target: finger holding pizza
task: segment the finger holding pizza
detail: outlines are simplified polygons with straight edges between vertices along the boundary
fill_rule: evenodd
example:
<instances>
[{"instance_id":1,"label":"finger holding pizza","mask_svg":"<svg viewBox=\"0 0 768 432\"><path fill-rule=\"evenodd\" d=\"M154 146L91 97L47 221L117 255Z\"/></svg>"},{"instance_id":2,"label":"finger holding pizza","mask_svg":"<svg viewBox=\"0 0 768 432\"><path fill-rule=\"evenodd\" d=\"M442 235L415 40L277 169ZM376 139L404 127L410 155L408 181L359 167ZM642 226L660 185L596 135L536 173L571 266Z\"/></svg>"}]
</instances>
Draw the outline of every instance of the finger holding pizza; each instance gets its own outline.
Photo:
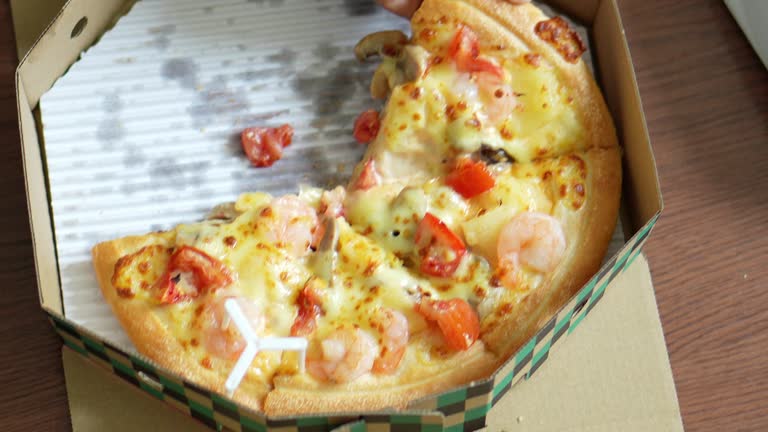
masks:
<instances>
[{"instance_id":1,"label":"finger holding pizza","mask_svg":"<svg viewBox=\"0 0 768 432\"><path fill-rule=\"evenodd\" d=\"M377 0L377 2L387 9L395 13L404 17L411 17L422 3L422 0ZM512 4L522 4L530 2L532 0L502 0Z\"/></svg>"}]
</instances>

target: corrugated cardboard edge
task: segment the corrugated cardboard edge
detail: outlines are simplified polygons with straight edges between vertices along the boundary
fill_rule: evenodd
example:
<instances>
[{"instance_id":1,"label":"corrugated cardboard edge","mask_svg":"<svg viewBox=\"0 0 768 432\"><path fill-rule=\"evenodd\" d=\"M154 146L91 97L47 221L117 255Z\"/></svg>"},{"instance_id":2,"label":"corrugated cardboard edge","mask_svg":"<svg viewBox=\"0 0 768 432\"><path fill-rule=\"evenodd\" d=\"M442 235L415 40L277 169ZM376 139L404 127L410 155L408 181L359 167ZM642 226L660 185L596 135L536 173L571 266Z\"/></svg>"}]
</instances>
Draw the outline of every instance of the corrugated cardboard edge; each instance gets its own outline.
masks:
<instances>
[{"instance_id":1,"label":"corrugated cardboard edge","mask_svg":"<svg viewBox=\"0 0 768 432\"><path fill-rule=\"evenodd\" d=\"M73 63L83 49L94 42L130 2L117 1L70 0L22 62L16 74L19 117L30 217L41 302L67 345L111 370L126 381L162 399L213 427L238 419L235 430L253 428L290 427L299 430L313 418L271 421L256 413L251 414L219 395L212 394L165 372L139 356L132 356L96 337L92 333L69 322L63 317L53 240L50 210L48 204L41 150L32 112L40 97L66 69ZM600 33L600 26L615 37L601 37L595 41L600 76L624 76L624 80L604 82L604 92L615 118L621 119L619 133L627 155L634 163L625 167L625 199L638 214L627 226L631 230L639 220L645 223L619 253L527 344L491 379L420 401L412 407L429 410L437 409L445 415L444 427L448 429L482 427L485 423L485 416L496 401L523 377L530 377L547 358L555 343L571 332L598 302L614 277L635 259L657 219L662 207L656 171L634 73L615 0L603 0L597 3L593 30ZM89 16L89 23L77 44L69 41L72 26L84 16ZM403 415L418 421L425 413L382 414L379 419L392 419ZM599 58L610 58L610 54L621 53L618 63L600 62ZM56 61L48 69L36 63L52 60Z\"/></svg>"}]
</instances>

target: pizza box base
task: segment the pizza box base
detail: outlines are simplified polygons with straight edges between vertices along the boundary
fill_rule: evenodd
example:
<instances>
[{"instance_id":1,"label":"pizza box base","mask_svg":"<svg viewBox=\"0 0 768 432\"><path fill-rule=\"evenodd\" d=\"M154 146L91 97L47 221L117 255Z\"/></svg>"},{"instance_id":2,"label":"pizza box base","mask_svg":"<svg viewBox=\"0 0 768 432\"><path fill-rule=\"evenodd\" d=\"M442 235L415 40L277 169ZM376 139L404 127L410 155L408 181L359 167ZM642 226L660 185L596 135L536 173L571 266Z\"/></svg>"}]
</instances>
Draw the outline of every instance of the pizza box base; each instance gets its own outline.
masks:
<instances>
[{"instance_id":1,"label":"pizza box base","mask_svg":"<svg viewBox=\"0 0 768 432\"><path fill-rule=\"evenodd\" d=\"M617 281L617 286L606 292L603 306L594 310L578 331L565 341L555 357L547 362L527 381L522 381L499 402L489 415L486 431L580 431L683 431L675 389L647 262L641 254ZM78 432L178 431L203 432L209 429L188 416L122 383L120 379L91 363L65 346L62 353L73 429ZM601 358L600 362L593 361L595 354Z\"/></svg>"}]
</instances>

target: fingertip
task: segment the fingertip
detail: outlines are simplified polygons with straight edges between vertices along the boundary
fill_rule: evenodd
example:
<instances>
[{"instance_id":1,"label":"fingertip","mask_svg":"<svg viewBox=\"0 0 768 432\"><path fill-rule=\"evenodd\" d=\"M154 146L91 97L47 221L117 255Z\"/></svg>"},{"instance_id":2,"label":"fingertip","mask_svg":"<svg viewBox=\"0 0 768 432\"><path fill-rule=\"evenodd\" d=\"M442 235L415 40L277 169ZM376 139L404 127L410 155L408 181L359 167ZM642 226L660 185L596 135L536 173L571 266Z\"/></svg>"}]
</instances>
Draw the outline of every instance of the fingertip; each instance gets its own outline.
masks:
<instances>
[{"instance_id":1,"label":"fingertip","mask_svg":"<svg viewBox=\"0 0 768 432\"><path fill-rule=\"evenodd\" d=\"M420 5L422 0L376 0L380 5L394 13L404 17L409 18L413 15Z\"/></svg>"}]
</instances>

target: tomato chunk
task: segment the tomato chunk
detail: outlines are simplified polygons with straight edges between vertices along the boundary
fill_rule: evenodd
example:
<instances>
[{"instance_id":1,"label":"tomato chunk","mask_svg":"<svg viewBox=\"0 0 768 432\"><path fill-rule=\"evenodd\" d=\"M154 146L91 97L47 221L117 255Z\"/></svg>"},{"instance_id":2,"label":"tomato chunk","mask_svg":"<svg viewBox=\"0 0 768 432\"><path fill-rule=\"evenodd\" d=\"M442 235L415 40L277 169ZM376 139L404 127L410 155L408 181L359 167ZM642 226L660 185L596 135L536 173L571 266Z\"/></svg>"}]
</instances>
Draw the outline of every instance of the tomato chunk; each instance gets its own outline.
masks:
<instances>
[{"instance_id":1,"label":"tomato chunk","mask_svg":"<svg viewBox=\"0 0 768 432\"><path fill-rule=\"evenodd\" d=\"M158 300L164 304L173 304L186 299L196 297L201 294L227 286L235 280L231 271L221 262L196 248L184 245L177 249L171 257L167 269L155 283L153 287L157 293Z\"/></svg>"},{"instance_id":2,"label":"tomato chunk","mask_svg":"<svg viewBox=\"0 0 768 432\"><path fill-rule=\"evenodd\" d=\"M177 284L177 278L174 278L171 272L167 271L160 276L160 278L154 283L153 290L157 293L157 297L160 303L165 304L174 304L192 297L189 293L183 292Z\"/></svg>"},{"instance_id":3,"label":"tomato chunk","mask_svg":"<svg viewBox=\"0 0 768 432\"><path fill-rule=\"evenodd\" d=\"M371 142L378 134L380 126L380 122L379 113L374 110L367 110L359 115L354 124L353 136L359 143L364 144Z\"/></svg>"},{"instance_id":4,"label":"tomato chunk","mask_svg":"<svg viewBox=\"0 0 768 432\"><path fill-rule=\"evenodd\" d=\"M282 157L283 149L291 144L294 131L290 125L286 124L276 128L260 127L246 128L241 135L241 143L244 151L253 166L258 167L269 167Z\"/></svg>"},{"instance_id":5,"label":"tomato chunk","mask_svg":"<svg viewBox=\"0 0 768 432\"><path fill-rule=\"evenodd\" d=\"M352 189L355 190L367 190L373 187L378 185L380 182L380 178L375 166L375 161L371 159L366 162Z\"/></svg>"},{"instance_id":6,"label":"tomato chunk","mask_svg":"<svg viewBox=\"0 0 768 432\"><path fill-rule=\"evenodd\" d=\"M193 276L192 280L195 286L201 291L206 291L213 290L224 287L232 283L234 280L233 276L229 269L221 262L202 251L196 248L186 245L179 248L172 256L169 265L172 271L177 272L190 272Z\"/></svg>"},{"instance_id":7,"label":"tomato chunk","mask_svg":"<svg viewBox=\"0 0 768 432\"><path fill-rule=\"evenodd\" d=\"M487 169L486 164L481 161L474 161L467 158L463 158L458 161L453 171L446 176L445 183L465 198L469 199L493 188L495 184L495 180L491 173Z\"/></svg>"},{"instance_id":8,"label":"tomato chunk","mask_svg":"<svg viewBox=\"0 0 768 432\"><path fill-rule=\"evenodd\" d=\"M312 280L305 285L295 301L298 307L298 313L290 332L291 336L306 336L314 332L317 326L316 319L322 312L320 297L313 287Z\"/></svg>"},{"instance_id":9,"label":"tomato chunk","mask_svg":"<svg viewBox=\"0 0 768 432\"><path fill-rule=\"evenodd\" d=\"M473 73L487 73L499 79L503 79L503 71L501 67L492 61L486 58L481 58L479 52L479 43L476 35L467 25L462 25L457 32L448 49L448 56L454 60L457 68L460 72Z\"/></svg>"},{"instance_id":10,"label":"tomato chunk","mask_svg":"<svg viewBox=\"0 0 768 432\"><path fill-rule=\"evenodd\" d=\"M438 218L430 213L426 213L424 217L419 224L415 236L415 241L417 248L417 252L421 260L420 268L423 273L434 276L443 277L451 276L456 270L466 252L466 248L462 239L452 232L448 226Z\"/></svg>"},{"instance_id":11,"label":"tomato chunk","mask_svg":"<svg viewBox=\"0 0 768 432\"><path fill-rule=\"evenodd\" d=\"M463 299L456 298L447 301L441 300L422 300L417 306L417 311L429 321L436 323L441 331L449 348L458 351L463 351L469 349L478 338L480 331L480 325L478 316L469 304Z\"/></svg>"}]
</instances>

